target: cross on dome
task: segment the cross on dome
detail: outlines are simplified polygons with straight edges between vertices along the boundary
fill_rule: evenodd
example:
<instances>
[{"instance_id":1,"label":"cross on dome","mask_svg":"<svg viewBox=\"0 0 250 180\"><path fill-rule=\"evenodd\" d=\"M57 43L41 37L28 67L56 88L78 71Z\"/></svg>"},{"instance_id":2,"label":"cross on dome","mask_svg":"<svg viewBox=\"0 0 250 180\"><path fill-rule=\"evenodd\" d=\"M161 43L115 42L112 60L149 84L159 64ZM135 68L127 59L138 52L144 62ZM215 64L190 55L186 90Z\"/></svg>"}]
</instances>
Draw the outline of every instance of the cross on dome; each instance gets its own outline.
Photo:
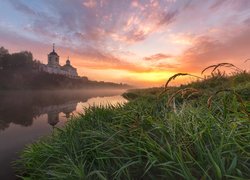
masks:
<instances>
[{"instance_id":1,"label":"cross on dome","mask_svg":"<svg viewBox=\"0 0 250 180\"><path fill-rule=\"evenodd\" d=\"M53 52L55 52L55 43L53 43Z\"/></svg>"}]
</instances>

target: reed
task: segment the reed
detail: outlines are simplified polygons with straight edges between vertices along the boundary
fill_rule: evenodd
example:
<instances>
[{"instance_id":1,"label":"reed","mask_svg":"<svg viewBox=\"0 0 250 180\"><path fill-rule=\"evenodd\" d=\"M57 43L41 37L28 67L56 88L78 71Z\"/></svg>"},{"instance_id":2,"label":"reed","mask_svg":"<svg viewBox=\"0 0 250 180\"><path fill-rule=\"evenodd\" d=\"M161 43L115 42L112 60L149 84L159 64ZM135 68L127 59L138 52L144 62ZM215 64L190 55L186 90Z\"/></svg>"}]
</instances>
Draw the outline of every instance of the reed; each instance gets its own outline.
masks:
<instances>
[{"instance_id":1,"label":"reed","mask_svg":"<svg viewBox=\"0 0 250 180\"><path fill-rule=\"evenodd\" d=\"M173 80L180 76L190 76L195 77L200 79L204 79L203 78L198 76L187 73L177 73L175 74L168 79L165 85L165 90L167 88L169 83Z\"/></svg>"},{"instance_id":2,"label":"reed","mask_svg":"<svg viewBox=\"0 0 250 180\"><path fill-rule=\"evenodd\" d=\"M211 72L212 73L216 70L221 67L233 68L239 71L243 71L242 70L234 65L235 64L229 63L218 63L220 64L212 65L211 65L202 70L201 74L202 74L207 70L213 68Z\"/></svg>"}]
</instances>

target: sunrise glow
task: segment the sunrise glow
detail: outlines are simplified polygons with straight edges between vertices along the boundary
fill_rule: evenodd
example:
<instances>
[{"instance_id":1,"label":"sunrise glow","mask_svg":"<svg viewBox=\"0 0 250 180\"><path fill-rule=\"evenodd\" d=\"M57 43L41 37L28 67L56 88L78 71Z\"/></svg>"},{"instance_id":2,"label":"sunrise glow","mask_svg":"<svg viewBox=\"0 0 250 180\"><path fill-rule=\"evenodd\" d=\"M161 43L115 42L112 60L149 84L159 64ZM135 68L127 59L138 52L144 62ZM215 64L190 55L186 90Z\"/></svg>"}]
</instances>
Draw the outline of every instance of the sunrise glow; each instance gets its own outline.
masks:
<instances>
[{"instance_id":1,"label":"sunrise glow","mask_svg":"<svg viewBox=\"0 0 250 180\"><path fill-rule=\"evenodd\" d=\"M171 75L180 72L199 74L203 68L212 64L223 62L232 63L243 69L249 69L249 62L244 64L244 60L250 57L250 0L206 0L202 1L188 0L76 0L72 1L64 0L53 1L47 0L1 0L0 13L0 46L4 46L11 52L16 52L27 50L33 53L34 58L44 63L47 63L47 54L52 50L52 44L56 43L56 50L60 56L60 64L64 64L69 55L71 62L77 69L79 76L87 76L90 80L107 81L142 86L162 86Z\"/></svg>"}]
</instances>

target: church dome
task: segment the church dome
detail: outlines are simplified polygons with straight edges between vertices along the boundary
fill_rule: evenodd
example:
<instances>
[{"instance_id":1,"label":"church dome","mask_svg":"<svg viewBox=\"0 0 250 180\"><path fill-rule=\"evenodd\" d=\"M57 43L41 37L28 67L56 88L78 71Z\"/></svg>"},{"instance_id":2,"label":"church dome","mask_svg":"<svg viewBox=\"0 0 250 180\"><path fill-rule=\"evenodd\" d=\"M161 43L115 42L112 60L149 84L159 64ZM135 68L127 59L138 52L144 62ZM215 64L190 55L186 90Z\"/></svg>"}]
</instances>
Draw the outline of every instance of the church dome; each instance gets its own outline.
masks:
<instances>
[{"instance_id":1,"label":"church dome","mask_svg":"<svg viewBox=\"0 0 250 180\"><path fill-rule=\"evenodd\" d=\"M49 53L49 55L54 55L58 56L58 55L55 51L51 51L53 52Z\"/></svg>"},{"instance_id":2,"label":"church dome","mask_svg":"<svg viewBox=\"0 0 250 180\"><path fill-rule=\"evenodd\" d=\"M70 61L68 56L68 59L66 61L66 65L70 65Z\"/></svg>"},{"instance_id":3,"label":"church dome","mask_svg":"<svg viewBox=\"0 0 250 180\"><path fill-rule=\"evenodd\" d=\"M53 51L49 53L49 55L53 55L58 56L58 55L55 51L55 44L53 44Z\"/></svg>"}]
</instances>

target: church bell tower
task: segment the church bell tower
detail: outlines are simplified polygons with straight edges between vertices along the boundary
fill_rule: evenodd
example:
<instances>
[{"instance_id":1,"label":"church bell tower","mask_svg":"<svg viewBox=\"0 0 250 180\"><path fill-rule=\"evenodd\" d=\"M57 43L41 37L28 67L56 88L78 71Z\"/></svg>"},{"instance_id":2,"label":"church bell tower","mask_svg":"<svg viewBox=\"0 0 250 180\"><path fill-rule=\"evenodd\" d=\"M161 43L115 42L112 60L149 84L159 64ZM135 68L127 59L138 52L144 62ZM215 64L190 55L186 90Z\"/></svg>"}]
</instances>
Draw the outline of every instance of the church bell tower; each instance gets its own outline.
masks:
<instances>
[{"instance_id":1,"label":"church bell tower","mask_svg":"<svg viewBox=\"0 0 250 180\"><path fill-rule=\"evenodd\" d=\"M53 44L53 48L52 52L48 54L48 66L55 67L60 67L59 62L59 57L57 53L55 51L55 44Z\"/></svg>"}]
</instances>

